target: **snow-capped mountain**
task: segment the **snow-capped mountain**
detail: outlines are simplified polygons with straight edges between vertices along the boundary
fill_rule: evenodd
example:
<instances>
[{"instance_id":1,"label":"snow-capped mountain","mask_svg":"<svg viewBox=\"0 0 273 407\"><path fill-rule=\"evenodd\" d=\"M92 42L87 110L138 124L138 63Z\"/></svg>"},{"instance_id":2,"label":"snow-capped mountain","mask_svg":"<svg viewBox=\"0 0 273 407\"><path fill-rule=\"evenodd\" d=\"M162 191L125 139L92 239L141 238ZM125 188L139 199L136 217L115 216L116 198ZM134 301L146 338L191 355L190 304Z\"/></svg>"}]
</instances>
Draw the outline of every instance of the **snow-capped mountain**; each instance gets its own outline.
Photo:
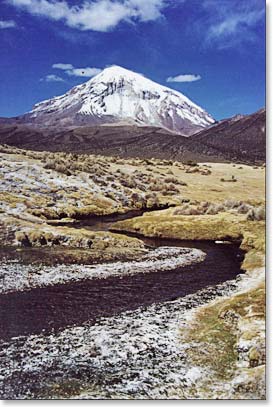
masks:
<instances>
[{"instance_id":1,"label":"snow-capped mountain","mask_svg":"<svg viewBox=\"0 0 273 407\"><path fill-rule=\"evenodd\" d=\"M152 81L139 74L117 66L112 66L104 70L88 81L71 89L65 94L36 104L31 112L23 116L24 120L43 125L77 126L86 125L95 125L113 123L122 123L162 127L188 136L214 123L214 119L205 111L179 92Z\"/></svg>"}]
</instances>

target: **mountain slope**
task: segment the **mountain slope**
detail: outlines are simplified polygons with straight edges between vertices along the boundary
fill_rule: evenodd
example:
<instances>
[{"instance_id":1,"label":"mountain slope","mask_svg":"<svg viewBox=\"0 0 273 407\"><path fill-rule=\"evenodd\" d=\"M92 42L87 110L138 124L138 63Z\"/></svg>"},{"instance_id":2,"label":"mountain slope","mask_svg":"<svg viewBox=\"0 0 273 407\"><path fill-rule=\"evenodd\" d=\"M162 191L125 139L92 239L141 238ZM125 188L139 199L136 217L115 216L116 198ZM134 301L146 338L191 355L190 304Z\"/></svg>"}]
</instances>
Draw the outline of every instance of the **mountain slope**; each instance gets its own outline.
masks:
<instances>
[{"instance_id":1,"label":"mountain slope","mask_svg":"<svg viewBox=\"0 0 273 407\"><path fill-rule=\"evenodd\" d=\"M205 111L181 93L152 81L139 74L117 66L113 66L105 69L87 82L73 88L65 94L36 104L31 112L19 118L19 122L31 123L45 126L49 125L64 126L100 125L107 123L116 123L144 125L160 127L185 135L189 135L209 126L214 123L214 119Z\"/></svg>"},{"instance_id":2,"label":"mountain slope","mask_svg":"<svg viewBox=\"0 0 273 407\"><path fill-rule=\"evenodd\" d=\"M222 162L227 161L242 162L251 164L265 162L266 149L265 124L265 109L251 115L224 120L208 129L189 137L183 137L158 128L146 126L88 126L71 129L39 128L18 124L8 124L0 121L0 143L6 144L28 149L82 153L88 153L126 157L159 158L185 161L189 160Z\"/></svg>"},{"instance_id":3,"label":"mountain slope","mask_svg":"<svg viewBox=\"0 0 273 407\"><path fill-rule=\"evenodd\" d=\"M208 156L215 156L229 160L245 162L265 162L266 158L266 134L265 130L266 124L266 112L264 108L252 114L243 116L239 115L229 119L224 120L201 132L192 136L188 141L188 148L197 154L204 154Z\"/></svg>"}]
</instances>

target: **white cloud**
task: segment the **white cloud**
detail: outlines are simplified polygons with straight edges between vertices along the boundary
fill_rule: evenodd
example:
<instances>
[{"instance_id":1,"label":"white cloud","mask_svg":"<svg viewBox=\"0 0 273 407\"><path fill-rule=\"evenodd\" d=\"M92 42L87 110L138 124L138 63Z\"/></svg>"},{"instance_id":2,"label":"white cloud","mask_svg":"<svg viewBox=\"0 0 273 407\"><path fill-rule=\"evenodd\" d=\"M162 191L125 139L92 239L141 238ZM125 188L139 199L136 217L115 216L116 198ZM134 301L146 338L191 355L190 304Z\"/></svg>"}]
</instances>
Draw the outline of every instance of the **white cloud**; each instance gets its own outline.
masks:
<instances>
[{"instance_id":1,"label":"white cloud","mask_svg":"<svg viewBox=\"0 0 273 407\"><path fill-rule=\"evenodd\" d=\"M139 19L142 21L150 21L155 20L163 16L161 12L167 4L167 0L128 0L127 3L130 8L134 9L137 14Z\"/></svg>"},{"instance_id":2,"label":"white cloud","mask_svg":"<svg viewBox=\"0 0 273 407\"><path fill-rule=\"evenodd\" d=\"M12 28L16 27L16 25L15 21L11 20L0 20L0 29Z\"/></svg>"},{"instance_id":3,"label":"white cloud","mask_svg":"<svg viewBox=\"0 0 273 407\"><path fill-rule=\"evenodd\" d=\"M100 68L91 67L79 68L75 68L72 64L62 63L56 63L52 65L52 68L57 69L64 70L67 75L72 76L88 77L92 77L96 75L101 72Z\"/></svg>"},{"instance_id":4,"label":"white cloud","mask_svg":"<svg viewBox=\"0 0 273 407\"><path fill-rule=\"evenodd\" d=\"M48 75L44 78L40 79L40 81L51 82L64 82L64 79L58 76L53 74L50 74Z\"/></svg>"},{"instance_id":5,"label":"white cloud","mask_svg":"<svg viewBox=\"0 0 273 407\"><path fill-rule=\"evenodd\" d=\"M169 77L165 80L168 82L193 82L201 79L201 77L200 75L188 74L182 74L174 77Z\"/></svg>"},{"instance_id":6,"label":"white cloud","mask_svg":"<svg viewBox=\"0 0 273 407\"><path fill-rule=\"evenodd\" d=\"M236 34L242 27L242 29L253 26L263 17L264 13L263 10L259 12L252 12L235 14L225 17L222 21L217 24L211 26L208 35L210 38L225 37Z\"/></svg>"},{"instance_id":7,"label":"white cloud","mask_svg":"<svg viewBox=\"0 0 273 407\"><path fill-rule=\"evenodd\" d=\"M81 30L90 30L106 32L114 28L122 21L130 22L141 21L151 21L163 16L161 12L167 4L168 0L86 0L77 5L70 5L66 0L6 0L13 6L24 9L31 14L48 18L55 21L63 21L67 26Z\"/></svg>"},{"instance_id":8,"label":"white cloud","mask_svg":"<svg viewBox=\"0 0 273 407\"><path fill-rule=\"evenodd\" d=\"M53 64L52 67L53 68L57 69L66 70L73 69L73 65L69 64L61 63L55 63L57 64Z\"/></svg>"},{"instance_id":9,"label":"white cloud","mask_svg":"<svg viewBox=\"0 0 273 407\"><path fill-rule=\"evenodd\" d=\"M203 5L210 15L208 22L208 28L206 38L207 44L214 45L221 49L227 48L243 42L252 41L257 39L255 28L265 17L264 1L250 0L245 1L229 0L221 0L221 8L216 0L204 0Z\"/></svg>"},{"instance_id":10,"label":"white cloud","mask_svg":"<svg viewBox=\"0 0 273 407\"><path fill-rule=\"evenodd\" d=\"M70 76L77 76L88 77L92 77L96 75L101 72L101 69L97 68L88 67L84 68L75 68L64 71Z\"/></svg>"}]
</instances>

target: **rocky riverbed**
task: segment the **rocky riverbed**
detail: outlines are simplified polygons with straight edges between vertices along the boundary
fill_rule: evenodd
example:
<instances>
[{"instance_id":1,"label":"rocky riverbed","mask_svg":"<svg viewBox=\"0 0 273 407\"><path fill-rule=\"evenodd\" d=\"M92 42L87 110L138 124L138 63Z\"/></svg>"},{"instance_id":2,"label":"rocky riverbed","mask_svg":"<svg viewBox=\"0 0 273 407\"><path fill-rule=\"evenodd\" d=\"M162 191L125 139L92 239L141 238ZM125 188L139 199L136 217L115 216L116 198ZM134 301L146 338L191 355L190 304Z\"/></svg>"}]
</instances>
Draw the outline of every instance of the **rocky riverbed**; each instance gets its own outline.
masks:
<instances>
[{"instance_id":1,"label":"rocky riverbed","mask_svg":"<svg viewBox=\"0 0 273 407\"><path fill-rule=\"evenodd\" d=\"M44 266L23 265L16 261L5 262L0 265L0 293L3 293L53 285L63 283L73 282L86 279L106 278L112 276L120 276L133 275L139 273L148 273L161 271L174 270L179 267L182 267L203 261L206 255L200 250L192 248L170 247L159 247L154 250L148 251L137 261L118 262L92 265L58 265L50 267Z\"/></svg>"},{"instance_id":2,"label":"rocky riverbed","mask_svg":"<svg viewBox=\"0 0 273 407\"><path fill-rule=\"evenodd\" d=\"M48 398L61 397L98 398L184 398L193 384L204 372L198 368L187 364L186 348L179 340L179 328L186 323L188 310L216 297L236 289L236 283L234 282L203 290L196 294L174 301L150 306L109 318L101 318L94 326L84 326L67 329L56 335L37 335L13 338L10 342L2 343L1 392L2 398Z\"/></svg>"},{"instance_id":3,"label":"rocky riverbed","mask_svg":"<svg viewBox=\"0 0 273 407\"><path fill-rule=\"evenodd\" d=\"M158 399L171 398L184 399L209 397L214 398L249 398L248 391L240 391L240 381L244 380L238 376L225 381L216 380L208 366L192 363L189 356L189 350L194 344L181 341L181 331L186 330L191 326L195 311L209 302L241 292L253 284L252 278L248 276L240 276L235 280L201 290L194 294L172 301L140 308L108 318L100 318L92 327L87 323L81 326L66 329L57 334L45 335L35 335L16 337L7 342L1 341L1 397L22 399L35 398L67 398L94 399L98 398L147 399ZM201 383L205 380L211 380L210 392L204 392ZM259 398L259 390L250 397ZM197 347L196 352L203 351Z\"/></svg>"}]
</instances>

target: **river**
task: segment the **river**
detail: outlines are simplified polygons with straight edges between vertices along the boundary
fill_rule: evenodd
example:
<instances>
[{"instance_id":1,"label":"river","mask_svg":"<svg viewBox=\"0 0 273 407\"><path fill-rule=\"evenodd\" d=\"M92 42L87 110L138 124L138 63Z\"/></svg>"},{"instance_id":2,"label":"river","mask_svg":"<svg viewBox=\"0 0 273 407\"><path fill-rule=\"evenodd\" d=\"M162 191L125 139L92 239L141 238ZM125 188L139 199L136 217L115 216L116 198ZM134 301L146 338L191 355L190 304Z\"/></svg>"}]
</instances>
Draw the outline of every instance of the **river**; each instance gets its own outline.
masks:
<instances>
[{"instance_id":1,"label":"river","mask_svg":"<svg viewBox=\"0 0 273 407\"><path fill-rule=\"evenodd\" d=\"M240 266L243 259L243 254L236 244L218 244L214 242L186 241L152 238L142 238L146 246L155 248L160 246L198 248L207 254L204 261L170 271L159 271L155 273L138 274L120 277L110 277L103 279L86 280L17 292L0 295L0 338L6 340L20 335L45 334L55 333L65 328L90 323L94 323L101 317L109 317L119 314L124 311L134 310L141 306L148 306L155 303L161 303L174 300L194 293L201 289L234 279L241 271ZM75 227L84 227L90 230L109 230L115 221L134 216L138 213L134 212L129 214L94 218L82 221ZM30 255L32 249L27 249L26 253ZM18 256L22 257L22 251Z\"/></svg>"}]
</instances>

